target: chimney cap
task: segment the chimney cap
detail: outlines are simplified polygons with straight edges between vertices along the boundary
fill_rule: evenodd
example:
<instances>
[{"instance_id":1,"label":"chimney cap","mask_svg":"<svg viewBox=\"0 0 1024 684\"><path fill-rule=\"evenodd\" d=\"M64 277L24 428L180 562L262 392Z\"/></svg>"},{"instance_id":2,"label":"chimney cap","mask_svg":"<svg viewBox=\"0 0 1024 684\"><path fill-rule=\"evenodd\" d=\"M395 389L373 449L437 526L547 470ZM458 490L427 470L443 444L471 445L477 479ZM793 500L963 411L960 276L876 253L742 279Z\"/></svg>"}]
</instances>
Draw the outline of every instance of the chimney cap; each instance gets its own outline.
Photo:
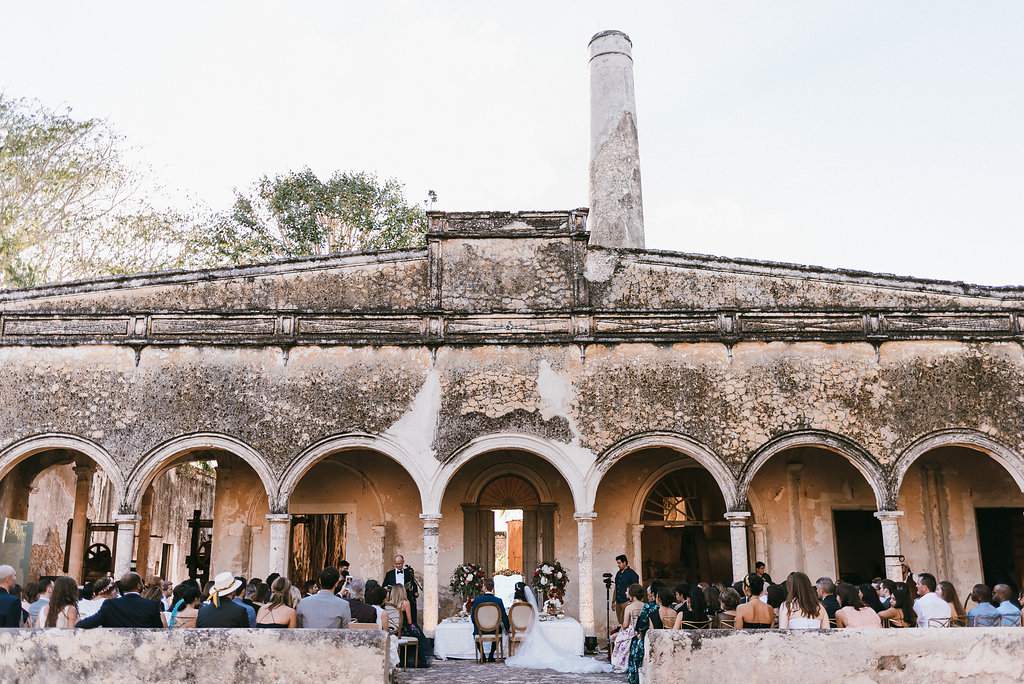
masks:
<instances>
[{"instance_id":1,"label":"chimney cap","mask_svg":"<svg viewBox=\"0 0 1024 684\"><path fill-rule=\"evenodd\" d=\"M596 40L603 37L610 36L621 36L632 45L632 42L628 35L625 32L617 30L606 30L600 32L596 34L591 38L590 43L592 43Z\"/></svg>"}]
</instances>

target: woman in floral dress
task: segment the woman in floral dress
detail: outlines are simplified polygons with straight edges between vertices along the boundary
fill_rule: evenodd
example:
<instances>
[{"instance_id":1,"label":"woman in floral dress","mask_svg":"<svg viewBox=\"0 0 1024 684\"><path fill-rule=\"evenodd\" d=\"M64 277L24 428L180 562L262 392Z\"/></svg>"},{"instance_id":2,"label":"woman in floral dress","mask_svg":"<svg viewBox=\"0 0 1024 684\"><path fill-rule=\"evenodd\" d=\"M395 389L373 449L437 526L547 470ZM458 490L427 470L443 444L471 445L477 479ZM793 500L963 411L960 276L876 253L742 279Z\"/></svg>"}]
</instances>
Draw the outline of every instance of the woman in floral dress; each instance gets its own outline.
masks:
<instances>
[{"instance_id":1,"label":"woman in floral dress","mask_svg":"<svg viewBox=\"0 0 1024 684\"><path fill-rule=\"evenodd\" d=\"M647 630L651 628L662 629L663 624L659 614L659 607L655 601L651 600L644 605L634 624L634 633L629 647L628 672L628 684L639 684L640 680L639 672L643 663L644 651L644 643Z\"/></svg>"},{"instance_id":2,"label":"woman in floral dress","mask_svg":"<svg viewBox=\"0 0 1024 684\"><path fill-rule=\"evenodd\" d=\"M615 672L623 673L627 671L631 644L636 620L644 606L643 600L646 592L643 586L639 584L633 584L628 587L627 591L630 601L624 610L622 623L614 637L614 644L611 661Z\"/></svg>"}]
</instances>

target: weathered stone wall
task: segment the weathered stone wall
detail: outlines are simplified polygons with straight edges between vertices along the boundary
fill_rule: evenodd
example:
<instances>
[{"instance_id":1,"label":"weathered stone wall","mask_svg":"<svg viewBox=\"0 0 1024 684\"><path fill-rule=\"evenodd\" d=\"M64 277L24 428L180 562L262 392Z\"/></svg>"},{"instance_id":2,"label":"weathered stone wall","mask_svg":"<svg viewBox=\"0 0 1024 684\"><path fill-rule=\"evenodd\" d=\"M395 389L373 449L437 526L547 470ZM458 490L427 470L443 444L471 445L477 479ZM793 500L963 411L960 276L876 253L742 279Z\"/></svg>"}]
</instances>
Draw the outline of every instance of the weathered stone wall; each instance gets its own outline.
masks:
<instances>
[{"instance_id":1,"label":"weathered stone wall","mask_svg":"<svg viewBox=\"0 0 1024 684\"><path fill-rule=\"evenodd\" d=\"M382 632L370 630L286 630L210 629L147 630L143 629L91 630L43 629L35 630L0 629L0 681L25 683L76 682L107 682L111 684L133 684L137 682L220 681L277 683L287 681L350 682L354 684L386 684L388 680L387 636Z\"/></svg>"},{"instance_id":2,"label":"weathered stone wall","mask_svg":"<svg viewBox=\"0 0 1024 684\"><path fill-rule=\"evenodd\" d=\"M1015 628L975 628L971 629L834 630L813 632L798 630L730 630L694 631L650 630L646 639L642 682L649 684L666 684L679 682L683 672L687 680L779 683L784 684L795 680L825 682L983 682L987 683L1018 682L1024 677L1024 644Z\"/></svg>"}]
</instances>

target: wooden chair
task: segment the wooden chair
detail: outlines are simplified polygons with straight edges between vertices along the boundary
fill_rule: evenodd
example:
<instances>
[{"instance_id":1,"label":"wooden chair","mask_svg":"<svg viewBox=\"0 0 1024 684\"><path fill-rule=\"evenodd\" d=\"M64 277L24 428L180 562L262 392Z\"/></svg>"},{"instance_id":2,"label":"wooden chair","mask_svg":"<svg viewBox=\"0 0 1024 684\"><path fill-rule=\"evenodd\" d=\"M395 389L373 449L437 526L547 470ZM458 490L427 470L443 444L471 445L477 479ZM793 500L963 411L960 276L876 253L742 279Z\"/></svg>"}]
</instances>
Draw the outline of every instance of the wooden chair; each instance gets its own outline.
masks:
<instances>
[{"instance_id":1,"label":"wooden chair","mask_svg":"<svg viewBox=\"0 0 1024 684\"><path fill-rule=\"evenodd\" d=\"M353 621L347 626L351 629L380 629L376 623L361 623Z\"/></svg>"},{"instance_id":2,"label":"wooden chair","mask_svg":"<svg viewBox=\"0 0 1024 684\"><path fill-rule=\"evenodd\" d=\"M680 629L704 630L709 628L710 620L692 621L684 621L680 621ZM671 629L671 625L666 628Z\"/></svg>"},{"instance_id":3,"label":"wooden chair","mask_svg":"<svg viewBox=\"0 0 1024 684\"><path fill-rule=\"evenodd\" d=\"M520 602L514 604L510 607L508 615L511 629L509 639L509 656L514 655L518 644L522 642L525 637L527 631L532 624L536 616L533 606L527 603Z\"/></svg>"},{"instance_id":4,"label":"wooden chair","mask_svg":"<svg viewBox=\"0 0 1024 684\"><path fill-rule=\"evenodd\" d=\"M484 650L484 644L494 642L497 646L497 658L502 661L504 657L503 641L501 637L501 611L497 603L480 603L473 610L472 620L478 632L475 636L475 654L478 662L483 663L486 658Z\"/></svg>"},{"instance_id":5,"label":"wooden chair","mask_svg":"<svg viewBox=\"0 0 1024 684\"><path fill-rule=\"evenodd\" d=\"M979 616L972 618L969 624L970 626L985 627L995 627L1002 626L1002 620L1003 616L999 615L994 616Z\"/></svg>"},{"instance_id":6,"label":"wooden chair","mask_svg":"<svg viewBox=\"0 0 1024 684\"><path fill-rule=\"evenodd\" d=\"M718 622L719 628L724 629L735 629L735 618L730 616L728 617L719 617Z\"/></svg>"},{"instance_id":7,"label":"wooden chair","mask_svg":"<svg viewBox=\"0 0 1024 684\"><path fill-rule=\"evenodd\" d=\"M409 647L414 648L414 657L418 663L418 651L419 641L416 637L410 636L402 636L402 628L405 617L403 612L399 611L397 620L389 618L388 624L390 633L396 638L399 652L399 656L403 672L407 670L408 654Z\"/></svg>"}]
</instances>

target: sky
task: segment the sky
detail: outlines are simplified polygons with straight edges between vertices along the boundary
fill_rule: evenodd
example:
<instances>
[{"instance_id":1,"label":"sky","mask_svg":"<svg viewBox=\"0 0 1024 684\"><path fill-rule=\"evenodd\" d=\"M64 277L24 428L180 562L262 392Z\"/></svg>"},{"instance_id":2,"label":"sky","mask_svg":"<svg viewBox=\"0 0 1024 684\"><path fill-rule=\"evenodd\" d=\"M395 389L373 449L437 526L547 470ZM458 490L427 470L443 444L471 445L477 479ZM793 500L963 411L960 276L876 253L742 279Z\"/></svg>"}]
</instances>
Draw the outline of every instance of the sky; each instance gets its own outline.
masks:
<instances>
[{"instance_id":1,"label":"sky","mask_svg":"<svg viewBox=\"0 0 1024 684\"><path fill-rule=\"evenodd\" d=\"M35 97L50 107L70 106L75 117L106 117L172 192L221 210L230 206L235 188L245 188L261 176L309 166L323 178L339 170L366 170L404 182L408 199L421 202L434 189L445 211L569 209L588 205L589 99L587 45L592 34L610 28L627 32L633 43L647 248L844 268L991 285L1024 284L1024 108L1024 1L795 1L558 2L414 1L94 2L0 0L0 89L9 97Z\"/></svg>"}]
</instances>

